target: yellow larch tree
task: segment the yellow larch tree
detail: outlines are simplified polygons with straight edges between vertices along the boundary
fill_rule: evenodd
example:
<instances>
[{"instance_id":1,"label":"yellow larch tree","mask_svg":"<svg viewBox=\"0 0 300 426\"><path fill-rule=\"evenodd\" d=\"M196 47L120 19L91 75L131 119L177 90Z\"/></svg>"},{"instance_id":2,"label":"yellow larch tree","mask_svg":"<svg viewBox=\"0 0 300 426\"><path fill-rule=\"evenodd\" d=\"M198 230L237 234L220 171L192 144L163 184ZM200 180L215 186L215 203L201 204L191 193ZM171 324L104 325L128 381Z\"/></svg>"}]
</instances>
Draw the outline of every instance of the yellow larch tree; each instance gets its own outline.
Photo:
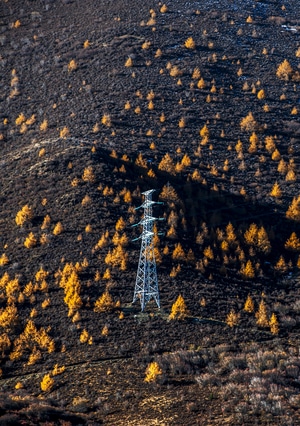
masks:
<instances>
[{"instance_id":1,"label":"yellow larch tree","mask_svg":"<svg viewBox=\"0 0 300 426\"><path fill-rule=\"evenodd\" d=\"M104 312L108 312L114 309L114 305L113 300L109 292L106 290L96 301L94 307L94 311L98 313Z\"/></svg>"},{"instance_id":2,"label":"yellow larch tree","mask_svg":"<svg viewBox=\"0 0 300 426\"><path fill-rule=\"evenodd\" d=\"M235 231L233 226L230 221L226 227L226 239L229 244L230 245L231 245L236 242L236 236Z\"/></svg>"},{"instance_id":3,"label":"yellow larch tree","mask_svg":"<svg viewBox=\"0 0 300 426\"><path fill-rule=\"evenodd\" d=\"M288 60L287 59L283 59L285 60L281 63L279 65L276 72L276 76L281 79L285 80L289 80L293 73L293 70Z\"/></svg>"},{"instance_id":4,"label":"yellow larch tree","mask_svg":"<svg viewBox=\"0 0 300 426\"><path fill-rule=\"evenodd\" d=\"M282 196L282 192L279 185L277 181L274 184L270 193L270 196L277 198L280 198Z\"/></svg>"},{"instance_id":5,"label":"yellow larch tree","mask_svg":"<svg viewBox=\"0 0 300 426\"><path fill-rule=\"evenodd\" d=\"M68 305L70 313L73 313L75 309L76 310L79 309L82 305L82 301L80 295L81 284L77 273L74 269L70 275L66 283L65 288L64 287L65 293L64 302Z\"/></svg>"},{"instance_id":6,"label":"yellow larch tree","mask_svg":"<svg viewBox=\"0 0 300 426\"><path fill-rule=\"evenodd\" d=\"M269 323L271 333L276 335L277 334L279 333L279 323L276 315L274 314L276 313L272 313Z\"/></svg>"},{"instance_id":7,"label":"yellow larch tree","mask_svg":"<svg viewBox=\"0 0 300 426\"><path fill-rule=\"evenodd\" d=\"M262 225L258 230L257 235L257 247L259 251L265 254L266 254L270 253L271 249L271 244L269 240L268 235L266 231Z\"/></svg>"},{"instance_id":8,"label":"yellow larch tree","mask_svg":"<svg viewBox=\"0 0 300 426\"><path fill-rule=\"evenodd\" d=\"M249 112L248 115L241 120L240 125L241 129L247 131L254 131L257 125L257 124L253 116L252 112Z\"/></svg>"},{"instance_id":9,"label":"yellow larch tree","mask_svg":"<svg viewBox=\"0 0 300 426\"><path fill-rule=\"evenodd\" d=\"M244 238L247 244L250 245L256 245L257 243L257 238L258 228L256 224L254 223L253 222L245 232L244 234Z\"/></svg>"},{"instance_id":10,"label":"yellow larch tree","mask_svg":"<svg viewBox=\"0 0 300 426\"><path fill-rule=\"evenodd\" d=\"M15 220L17 225L19 226L23 226L25 222L26 222L30 221L33 217L33 212L32 208L27 205L26 205L22 207L22 208L17 214Z\"/></svg>"},{"instance_id":11,"label":"yellow larch tree","mask_svg":"<svg viewBox=\"0 0 300 426\"><path fill-rule=\"evenodd\" d=\"M239 320L239 314L238 314L232 309L228 315L227 314L226 320L226 324L230 327L232 328L238 324Z\"/></svg>"},{"instance_id":12,"label":"yellow larch tree","mask_svg":"<svg viewBox=\"0 0 300 426\"><path fill-rule=\"evenodd\" d=\"M37 240L34 234L32 233L34 232L30 232L26 238L24 242L24 246L27 248L32 248L36 246L37 242Z\"/></svg>"},{"instance_id":13,"label":"yellow larch tree","mask_svg":"<svg viewBox=\"0 0 300 426\"><path fill-rule=\"evenodd\" d=\"M186 256L184 251L180 243L177 243L174 249L172 254L172 258L175 260L179 260L182 261L186 260Z\"/></svg>"},{"instance_id":14,"label":"yellow larch tree","mask_svg":"<svg viewBox=\"0 0 300 426\"><path fill-rule=\"evenodd\" d=\"M3 253L0 257L0 266L3 266L9 263L9 260L7 255L5 254L7 253Z\"/></svg>"},{"instance_id":15,"label":"yellow larch tree","mask_svg":"<svg viewBox=\"0 0 300 426\"><path fill-rule=\"evenodd\" d=\"M267 308L265 303L263 299L262 299L259 305L259 309L257 313L255 314L256 318L256 322L258 326L263 327L268 327L269 325L268 317L267 312Z\"/></svg>"},{"instance_id":16,"label":"yellow larch tree","mask_svg":"<svg viewBox=\"0 0 300 426\"><path fill-rule=\"evenodd\" d=\"M47 392L51 391L54 385L54 379L49 375L51 374L46 374L43 378L40 384L41 389L43 392Z\"/></svg>"},{"instance_id":17,"label":"yellow larch tree","mask_svg":"<svg viewBox=\"0 0 300 426\"><path fill-rule=\"evenodd\" d=\"M214 254L212 249L211 246L206 246L208 247L204 248L203 253L206 258L210 260L213 260L214 258Z\"/></svg>"},{"instance_id":18,"label":"yellow larch tree","mask_svg":"<svg viewBox=\"0 0 300 426\"><path fill-rule=\"evenodd\" d=\"M139 153L138 157L136 158L135 163L136 165L143 168L147 168L147 162L143 157L142 153Z\"/></svg>"},{"instance_id":19,"label":"yellow larch tree","mask_svg":"<svg viewBox=\"0 0 300 426\"><path fill-rule=\"evenodd\" d=\"M175 166L173 162L173 160L169 153L166 153L165 155L160 162L158 166L158 169L164 171L165 171L173 175L175 174Z\"/></svg>"},{"instance_id":20,"label":"yellow larch tree","mask_svg":"<svg viewBox=\"0 0 300 426\"><path fill-rule=\"evenodd\" d=\"M51 220L50 216L48 215L50 214L48 214L44 217L43 222L41 226L41 229L44 230L48 228L50 224Z\"/></svg>"},{"instance_id":21,"label":"yellow larch tree","mask_svg":"<svg viewBox=\"0 0 300 426\"><path fill-rule=\"evenodd\" d=\"M285 249L293 251L300 251L300 238L298 238L295 232L293 232L288 239L285 244Z\"/></svg>"},{"instance_id":22,"label":"yellow larch tree","mask_svg":"<svg viewBox=\"0 0 300 426\"><path fill-rule=\"evenodd\" d=\"M158 363L157 362L153 362L148 365L148 366L145 373L146 377L145 377L144 381L148 383L156 381L158 376L162 374L162 371Z\"/></svg>"},{"instance_id":23,"label":"yellow larch tree","mask_svg":"<svg viewBox=\"0 0 300 426\"><path fill-rule=\"evenodd\" d=\"M124 217L120 217L116 223L115 227L116 231L122 231L126 226L126 224L123 218Z\"/></svg>"},{"instance_id":24,"label":"yellow larch tree","mask_svg":"<svg viewBox=\"0 0 300 426\"><path fill-rule=\"evenodd\" d=\"M250 295L248 295L244 306L244 311L251 313L254 312L254 303Z\"/></svg>"},{"instance_id":25,"label":"yellow larch tree","mask_svg":"<svg viewBox=\"0 0 300 426\"><path fill-rule=\"evenodd\" d=\"M53 231L53 235L57 235L56 236L61 234L62 233L64 229L62 224L60 223L62 222L57 222L57 223L54 228Z\"/></svg>"},{"instance_id":26,"label":"yellow larch tree","mask_svg":"<svg viewBox=\"0 0 300 426\"><path fill-rule=\"evenodd\" d=\"M161 199L174 202L179 200L178 194L172 185L168 184L164 185L160 194L159 197Z\"/></svg>"},{"instance_id":27,"label":"yellow larch tree","mask_svg":"<svg viewBox=\"0 0 300 426\"><path fill-rule=\"evenodd\" d=\"M177 299L172 306L170 316L169 314L169 318L170 320L174 320L176 319L181 320L185 318L188 314L188 312L186 304L183 297L180 294Z\"/></svg>"},{"instance_id":28,"label":"yellow larch tree","mask_svg":"<svg viewBox=\"0 0 300 426\"><path fill-rule=\"evenodd\" d=\"M281 255L279 259L274 267L274 268L277 272L282 273L286 272L288 269L288 267L283 256Z\"/></svg>"},{"instance_id":29,"label":"yellow larch tree","mask_svg":"<svg viewBox=\"0 0 300 426\"><path fill-rule=\"evenodd\" d=\"M243 276L243 277L247 279L251 279L255 277L255 271L252 264L251 260L248 260L245 265L242 265L240 272Z\"/></svg>"},{"instance_id":30,"label":"yellow larch tree","mask_svg":"<svg viewBox=\"0 0 300 426\"><path fill-rule=\"evenodd\" d=\"M93 171L93 167L91 166L89 166L85 168L82 176L82 180L86 182L93 183L94 183L96 179Z\"/></svg>"},{"instance_id":31,"label":"yellow larch tree","mask_svg":"<svg viewBox=\"0 0 300 426\"><path fill-rule=\"evenodd\" d=\"M286 213L286 217L289 219L297 221L300 221L300 196L298 196L293 198L292 202L289 207Z\"/></svg>"},{"instance_id":32,"label":"yellow larch tree","mask_svg":"<svg viewBox=\"0 0 300 426\"><path fill-rule=\"evenodd\" d=\"M181 161L181 165L184 167L189 167L191 165L191 161L190 157L186 154L185 154L182 159Z\"/></svg>"},{"instance_id":33,"label":"yellow larch tree","mask_svg":"<svg viewBox=\"0 0 300 426\"><path fill-rule=\"evenodd\" d=\"M192 37L190 37L185 41L184 46L188 49L192 49L192 50L196 48L196 45Z\"/></svg>"}]
</instances>

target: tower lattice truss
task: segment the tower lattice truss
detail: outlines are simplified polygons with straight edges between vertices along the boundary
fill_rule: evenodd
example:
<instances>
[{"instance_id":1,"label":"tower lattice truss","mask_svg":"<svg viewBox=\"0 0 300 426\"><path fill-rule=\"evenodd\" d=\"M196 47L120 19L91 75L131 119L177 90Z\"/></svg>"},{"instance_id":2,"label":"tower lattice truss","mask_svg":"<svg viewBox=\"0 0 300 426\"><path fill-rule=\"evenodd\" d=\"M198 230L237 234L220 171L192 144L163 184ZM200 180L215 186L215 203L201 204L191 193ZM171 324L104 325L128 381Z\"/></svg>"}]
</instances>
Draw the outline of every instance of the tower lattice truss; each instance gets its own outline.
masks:
<instances>
[{"instance_id":1,"label":"tower lattice truss","mask_svg":"<svg viewBox=\"0 0 300 426\"><path fill-rule=\"evenodd\" d=\"M153 204L158 204L152 200L152 194L155 190L152 189L142 193L144 195L145 199L142 205L136 209L143 208L144 210L143 219L137 224L134 226L143 225L143 230L141 236L136 239L141 239L141 246L134 294L133 299L133 303L140 298L141 308L143 312L147 303L153 298L160 309L160 303L155 256L153 237L154 236L153 227L156 218L152 216L152 208Z\"/></svg>"}]
</instances>

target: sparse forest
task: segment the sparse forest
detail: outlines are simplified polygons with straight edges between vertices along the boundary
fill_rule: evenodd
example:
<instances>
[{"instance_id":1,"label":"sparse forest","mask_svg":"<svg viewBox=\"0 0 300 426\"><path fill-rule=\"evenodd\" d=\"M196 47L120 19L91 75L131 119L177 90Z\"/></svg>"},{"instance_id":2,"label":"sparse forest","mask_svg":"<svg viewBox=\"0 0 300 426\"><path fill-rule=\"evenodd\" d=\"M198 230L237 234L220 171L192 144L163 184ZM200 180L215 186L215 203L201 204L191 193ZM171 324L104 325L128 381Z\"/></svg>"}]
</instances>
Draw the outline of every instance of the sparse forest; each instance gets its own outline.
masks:
<instances>
[{"instance_id":1,"label":"sparse forest","mask_svg":"<svg viewBox=\"0 0 300 426\"><path fill-rule=\"evenodd\" d=\"M156 425L300 425L299 407L300 365L299 351L300 289L300 7L298 1L256 0L229 0L194 2L175 0L165 2L73 0L0 0L0 424L149 426ZM131 226L141 221L143 192L153 188L153 216L162 219L154 223L154 250L158 275L161 309L151 300L143 313L138 302L132 304L140 249L141 226Z\"/></svg>"}]
</instances>

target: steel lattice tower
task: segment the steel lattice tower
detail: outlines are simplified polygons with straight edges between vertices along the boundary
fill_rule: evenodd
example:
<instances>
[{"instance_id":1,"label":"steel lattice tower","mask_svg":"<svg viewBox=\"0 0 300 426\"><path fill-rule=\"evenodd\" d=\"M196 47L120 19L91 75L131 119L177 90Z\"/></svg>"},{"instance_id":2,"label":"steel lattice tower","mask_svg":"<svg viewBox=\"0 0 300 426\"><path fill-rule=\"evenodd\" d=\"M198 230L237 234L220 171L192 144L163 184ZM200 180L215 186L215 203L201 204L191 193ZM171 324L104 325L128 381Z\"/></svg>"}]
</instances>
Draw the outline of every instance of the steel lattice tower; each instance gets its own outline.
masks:
<instances>
[{"instance_id":1,"label":"steel lattice tower","mask_svg":"<svg viewBox=\"0 0 300 426\"><path fill-rule=\"evenodd\" d=\"M143 230L141 236L134 240L142 239L137 274L134 294L132 304L138 299L140 300L142 312L147 304L153 297L159 309L160 308L159 291L158 286L156 264L155 258L153 236L154 236L153 227L154 221L158 219L152 216L152 208L153 204L162 204L152 201L152 194L155 190L151 189L142 193L145 197L143 204L135 209L144 208L144 215L142 220L134 226L143 225Z\"/></svg>"}]
</instances>

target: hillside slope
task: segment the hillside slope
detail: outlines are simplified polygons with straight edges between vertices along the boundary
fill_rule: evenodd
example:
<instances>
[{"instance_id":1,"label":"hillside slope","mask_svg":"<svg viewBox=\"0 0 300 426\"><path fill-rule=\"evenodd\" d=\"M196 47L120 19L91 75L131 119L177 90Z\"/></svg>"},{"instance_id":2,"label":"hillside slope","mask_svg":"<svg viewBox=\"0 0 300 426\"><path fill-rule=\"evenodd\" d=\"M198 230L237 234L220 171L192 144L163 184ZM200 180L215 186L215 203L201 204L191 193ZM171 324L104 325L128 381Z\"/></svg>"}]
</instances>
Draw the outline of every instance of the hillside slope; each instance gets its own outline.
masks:
<instances>
[{"instance_id":1,"label":"hillside slope","mask_svg":"<svg viewBox=\"0 0 300 426\"><path fill-rule=\"evenodd\" d=\"M300 238L299 149L300 138L299 105L299 6L296 0L280 6L277 1L245 1L241 10L237 1L191 2L179 0L165 3L115 2L52 0L19 2L10 0L1 3L0 22L0 150L0 318L1 388L0 423L21 422L128 425L300 424L297 412L300 364L298 350L300 314L299 299ZM166 220L157 222L155 240L161 310L151 301L143 314L132 301L140 246L140 227L131 227L141 219L142 192L155 187L154 200L164 202L154 207L154 215ZM187 306L183 319L169 319L172 305L181 294ZM155 360L162 371L152 384L144 382L146 367ZM50 375L48 385L40 386L46 373ZM249 295L253 305L244 306Z\"/></svg>"}]
</instances>

